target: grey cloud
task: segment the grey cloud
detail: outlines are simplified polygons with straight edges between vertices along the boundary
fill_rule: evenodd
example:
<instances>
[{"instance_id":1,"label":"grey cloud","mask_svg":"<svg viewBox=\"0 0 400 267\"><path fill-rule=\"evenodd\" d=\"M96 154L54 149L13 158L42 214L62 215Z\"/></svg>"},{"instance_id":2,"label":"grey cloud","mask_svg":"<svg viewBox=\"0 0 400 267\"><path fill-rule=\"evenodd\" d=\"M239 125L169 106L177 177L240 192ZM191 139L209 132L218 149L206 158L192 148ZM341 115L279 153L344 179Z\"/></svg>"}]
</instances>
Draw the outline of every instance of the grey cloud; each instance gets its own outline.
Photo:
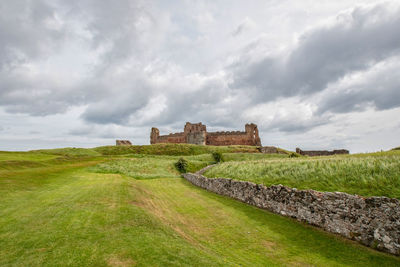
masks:
<instances>
[{"instance_id":1,"label":"grey cloud","mask_svg":"<svg viewBox=\"0 0 400 267\"><path fill-rule=\"evenodd\" d=\"M297 46L286 56L274 57L263 57L255 62L250 62L244 58L238 63L232 67L234 72L234 81L232 86L239 89L248 88L252 94L256 94L255 101L270 101L282 96L307 95L324 90L328 84L334 82L348 74L353 72L367 69L372 65L391 56L399 54L400 50L400 9L390 10L384 4L369 8L357 7L350 14L339 16L337 22L330 26L320 27L302 35Z\"/></svg>"},{"instance_id":2,"label":"grey cloud","mask_svg":"<svg viewBox=\"0 0 400 267\"><path fill-rule=\"evenodd\" d=\"M247 16L246 19L243 20L231 34L235 37L242 34L246 31L251 29L255 27L255 23L250 19Z\"/></svg>"},{"instance_id":3,"label":"grey cloud","mask_svg":"<svg viewBox=\"0 0 400 267\"><path fill-rule=\"evenodd\" d=\"M144 20L152 16L142 8L139 1L119 1L115 3L104 1L75 1L62 2L17 0L0 4L0 105L5 107L6 111L12 113L25 113L35 116L42 116L66 112L71 106L90 105L86 116L96 121L96 113L101 113L102 117L109 117L108 121L113 121L116 115L106 114L110 106L114 106L113 110L117 113L121 111L123 116L124 108L117 109L118 103L112 102L108 106L106 102L116 98L114 94L120 95L120 91L115 86L125 89L130 86L129 91L136 90L130 110L124 112L133 112L138 104L137 97L144 88L132 88L136 75L132 72L125 73L124 78L115 74L123 64L139 65L130 59L130 55L139 55L141 51L132 51L137 47L136 43L143 39L139 31L142 26L138 26L138 20ZM83 50L88 45L95 49L103 51L95 64L85 67L90 72L77 79L69 79L69 73L62 73L62 67L55 78L52 73L42 73L40 68L43 61L50 57L56 57L58 51L67 45L80 43ZM118 100L127 99L120 96ZM78 60L75 64L83 64ZM120 78L116 83L113 79ZM131 74L131 79L125 76ZM66 61L75 59L64 59Z\"/></svg>"},{"instance_id":4,"label":"grey cloud","mask_svg":"<svg viewBox=\"0 0 400 267\"><path fill-rule=\"evenodd\" d=\"M44 1L40 0L36 1L19 0L13 1L2 1L0 4L0 69L6 67L11 68L16 62L22 62L39 57L45 57L49 52L54 50L64 39L66 32L65 28L61 26L58 28L51 27L51 23L55 21L55 10L51 5Z\"/></svg>"},{"instance_id":5,"label":"grey cloud","mask_svg":"<svg viewBox=\"0 0 400 267\"><path fill-rule=\"evenodd\" d=\"M6 110L11 113L26 113L35 116L42 116L65 112L71 105L73 103L77 105L84 103L90 93L88 90L83 90L72 83L65 81L61 83L56 79L47 75L36 75L32 77L31 73L22 71L17 71L17 73L8 72L0 72L0 105L4 106Z\"/></svg>"},{"instance_id":6,"label":"grey cloud","mask_svg":"<svg viewBox=\"0 0 400 267\"><path fill-rule=\"evenodd\" d=\"M110 96L110 99L104 100L98 103L92 103L82 115L82 118L89 122L92 122L102 124L114 123L116 124L125 125L129 123L129 116L145 106L148 100L146 96L137 94L134 96L130 94L125 95L123 94L118 96Z\"/></svg>"},{"instance_id":7,"label":"grey cloud","mask_svg":"<svg viewBox=\"0 0 400 267\"><path fill-rule=\"evenodd\" d=\"M47 1L38 0L38 1L17 0L15 1L2 1L0 4L0 105L5 106L7 111L11 113L16 112L42 116L59 112L65 112L70 104L77 100L76 94L70 94L69 84L62 84L55 78L38 73L29 69L32 62L39 60L45 60L56 52L64 45L64 41L69 37L69 31L58 19L57 10L55 6Z\"/></svg>"},{"instance_id":8,"label":"grey cloud","mask_svg":"<svg viewBox=\"0 0 400 267\"><path fill-rule=\"evenodd\" d=\"M134 59L136 64L143 60L153 56L153 48L157 45L159 40L163 35L163 25L159 22L163 19L160 17L156 18L154 6L147 1L137 0L133 1L129 0L121 0L116 2L108 1L85 0L85 1L74 0L73 4L68 3L69 8L71 9L70 14L86 24L86 30L90 31L91 37L90 44L94 49L102 49L101 62L96 67L96 74L101 74L124 63L128 59Z\"/></svg>"},{"instance_id":9,"label":"grey cloud","mask_svg":"<svg viewBox=\"0 0 400 267\"><path fill-rule=\"evenodd\" d=\"M81 127L79 128L75 128L68 131L67 134L76 136L80 136L84 135L86 136L94 132L94 128L95 127L86 125L86 126Z\"/></svg>"},{"instance_id":10,"label":"grey cloud","mask_svg":"<svg viewBox=\"0 0 400 267\"><path fill-rule=\"evenodd\" d=\"M278 121L274 123L267 125L263 126L271 130L277 130L281 132L289 132L287 133L295 132L306 132L316 127L327 124L330 120L327 118L320 118L316 117L318 118L313 118L309 120L305 121L292 120L288 120Z\"/></svg>"},{"instance_id":11,"label":"grey cloud","mask_svg":"<svg viewBox=\"0 0 400 267\"><path fill-rule=\"evenodd\" d=\"M390 67L386 67L379 71L365 74L362 81L357 81L344 86L339 90L324 97L319 106L319 112L345 113L355 111L362 111L369 107L379 110L391 109L400 106L400 67L397 62L399 58L394 58L391 63L387 63Z\"/></svg>"},{"instance_id":12,"label":"grey cloud","mask_svg":"<svg viewBox=\"0 0 400 267\"><path fill-rule=\"evenodd\" d=\"M182 123L186 121L200 121L207 122L209 126L224 126L229 127L240 126L240 113L246 106L247 99L243 97L241 98L233 93L224 83L224 78L215 78L207 81L201 85L193 85L198 87L197 90L188 90L191 88L181 88L180 92L172 93L167 99L166 106L168 107L158 117L147 123L155 123L158 125L167 125L172 123L175 121L180 121ZM226 98L233 98L233 102L227 103L223 103Z\"/></svg>"},{"instance_id":13,"label":"grey cloud","mask_svg":"<svg viewBox=\"0 0 400 267\"><path fill-rule=\"evenodd\" d=\"M308 109L304 110L305 107L297 106L294 102L292 107L281 107L279 108L264 119L260 119L262 125L259 129L271 131L276 131L290 133L298 133L302 132L304 133L313 129L317 127L329 124L331 122L332 116L331 114L321 114L317 112L310 112Z\"/></svg>"}]
</instances>

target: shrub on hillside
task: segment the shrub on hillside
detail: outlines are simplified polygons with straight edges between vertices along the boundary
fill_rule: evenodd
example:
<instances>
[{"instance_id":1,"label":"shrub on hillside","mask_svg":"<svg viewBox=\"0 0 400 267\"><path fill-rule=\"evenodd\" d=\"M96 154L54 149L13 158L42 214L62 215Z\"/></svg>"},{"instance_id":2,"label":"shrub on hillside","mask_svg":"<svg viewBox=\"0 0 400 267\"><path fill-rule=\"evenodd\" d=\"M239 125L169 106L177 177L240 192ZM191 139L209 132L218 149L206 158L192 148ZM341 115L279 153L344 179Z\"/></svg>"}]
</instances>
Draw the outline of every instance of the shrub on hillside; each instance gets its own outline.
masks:
<instances>
[{"instance_id":1,"label":"shrub on hillside","mask_svg":"<svg viewBox=\"0 0 400 267\"><path fill-rule=\"evenodd\" d=\"M212 155L215 162L218 163L223 161L223 156L221 152L213 152Z\"/></svg>"},{"instance_id":2,"label":"shrub on hillside","mask_svg":"<svg viewBox=\"0 0 400 267\"><path fill-rule=\"evenodd\" d=\"M299 157L301 156L297 153L292 152L289 156L289 158L294 158Z\"/></svg>"},{"instance_id":3,"label":"shrub on hillside","mask_svg":"<svg viewBox=\"0 0 400 267\"><path fill-rule=\"evenodd\" d=\"M184 158L180 158L175 164L175 166L179 172L184 173L188 172L187 171L188 163Z\"/></svg>"}]
</instances>

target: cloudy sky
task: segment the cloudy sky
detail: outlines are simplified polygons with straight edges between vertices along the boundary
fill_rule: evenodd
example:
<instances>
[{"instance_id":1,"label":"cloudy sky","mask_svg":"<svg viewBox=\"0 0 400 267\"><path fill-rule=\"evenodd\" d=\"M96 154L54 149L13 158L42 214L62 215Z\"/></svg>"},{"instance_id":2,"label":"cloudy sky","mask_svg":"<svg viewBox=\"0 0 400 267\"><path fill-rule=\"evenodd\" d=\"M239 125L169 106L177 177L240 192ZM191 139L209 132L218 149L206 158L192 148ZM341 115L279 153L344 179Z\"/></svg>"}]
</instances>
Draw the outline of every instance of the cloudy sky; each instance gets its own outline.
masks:
<instances>
[{"instance_id":1,"label":"cloudy sky","mask_svg":"<svg viewBox=\"0 0 400 267\"><path fill-rule=\"evenodd\" d=\"M164 133L182 131L185 122L203 122L209 130L243 130L246 121L258 124L263 145L272 145L294 150L297 146L306 149L323 149L346 148L353 152L386 150L400 145L400 1L342 0L338 1L324 0L269 0L236 1L228 0L199 1L73 0L66 1L44 0L0 0L0 150L23 150L59 147L89 147L114 144L115 139L129 139L135 144L149 144L150 127L157 126Z\"/></svg>"}]
</instances>

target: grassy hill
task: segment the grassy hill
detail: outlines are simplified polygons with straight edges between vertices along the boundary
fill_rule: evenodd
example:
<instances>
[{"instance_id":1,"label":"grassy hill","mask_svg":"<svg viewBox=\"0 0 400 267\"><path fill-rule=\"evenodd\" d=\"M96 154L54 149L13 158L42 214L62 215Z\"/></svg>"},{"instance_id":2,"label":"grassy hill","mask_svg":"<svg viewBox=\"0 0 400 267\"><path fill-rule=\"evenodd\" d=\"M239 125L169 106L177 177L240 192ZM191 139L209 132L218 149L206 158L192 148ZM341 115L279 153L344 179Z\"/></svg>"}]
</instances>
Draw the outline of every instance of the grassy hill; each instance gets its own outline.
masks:
<instances>
[{"instance_id":1,"label":"grassy hill","mask_svg":"<svg viewBox=\"0 0 400 267\"><path fill-rule=\"evenodd\" d=\"M197 155L215 152L228 153L242 153L246 152L251 153L259 153L257 147L251 146L203 146L187 144L157 144L153 145L144 145L122 146L105 146L93 148L67 148L55 149L37 150L32 152L58 155L81 156L109 156L133 154L156 155L173 155L177 156L190 155Z\"/></svg>"},{"instance_id":2,"label":"grassy hill","mask_svg":"<svg viewBox=\"0 0 400 267\"><path fill-rule=\"evenodd\" d=\"M164 147L166 155L159 155L161 145L140 154L127 153L119 148L72 149L45 150L32 152L0 152L0 266L175 266L286 266L290 265L307 266L399 266L400 258L378 252L308 225L197 188L182 178L173 165L183 153L194 149L196 155L186 155L192 172L214 161L209 152L215 148L170 146ZM228 153L223 155L228 164L289 160L286 155L276 155ZM219 148L229 152L250 151L248 147ZM208 151L204 155L199 151Z\"/></svg>"},{"instance_id":3,"label":"grassy hill","mask_svg":"<svg viewBox=\"0 0 400 267\"><path fill-rule=\"evenodd\" d=\"M225 162L211 169L204 174L208 177L224 177L242 180L251 181L258 184L263 184L267 186L280 184L301 189L312 189L320 191L338 191L365 196L384 196L396 198L400 198L400 151L390 151L366 154L342 155L327 157L311 157L270 159L252 160L248 160L237 162Z\"/></svg>"}]
</instances>

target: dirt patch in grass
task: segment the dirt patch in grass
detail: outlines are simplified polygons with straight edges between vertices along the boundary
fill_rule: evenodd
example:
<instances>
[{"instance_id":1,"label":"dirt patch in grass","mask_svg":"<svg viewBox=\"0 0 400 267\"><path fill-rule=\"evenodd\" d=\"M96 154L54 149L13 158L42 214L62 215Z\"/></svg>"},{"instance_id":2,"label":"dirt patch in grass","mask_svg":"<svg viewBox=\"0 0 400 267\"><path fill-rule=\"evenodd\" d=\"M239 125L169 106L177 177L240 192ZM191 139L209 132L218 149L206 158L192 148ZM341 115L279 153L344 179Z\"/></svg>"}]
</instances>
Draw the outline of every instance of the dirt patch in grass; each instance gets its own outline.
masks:
<instances>
[{"instance_id":1,"label":"dirt patch in grass","mask_svg":"<svg viewBox=\"0 0 400 267\"><path fill-rule=\"evenodd\" d=\"M107 260L107 264L110 266L115 267L120 267L135 266L136 264L136 262L134 260L130 259L122 258L115 255L113 255Z\"/></svg>"},{"instance_id":2,"label":"dirt patch in grass","mask_svg":"<svg viewBox=\"0 0 400 267\"><path fill-rule=\"evenodd\" d=\"M264 241L263 239L262 244L268 251L273 251L276 247L276 243L274 242L269 241L265 240Z\"/></svg>"}]
</instances>

